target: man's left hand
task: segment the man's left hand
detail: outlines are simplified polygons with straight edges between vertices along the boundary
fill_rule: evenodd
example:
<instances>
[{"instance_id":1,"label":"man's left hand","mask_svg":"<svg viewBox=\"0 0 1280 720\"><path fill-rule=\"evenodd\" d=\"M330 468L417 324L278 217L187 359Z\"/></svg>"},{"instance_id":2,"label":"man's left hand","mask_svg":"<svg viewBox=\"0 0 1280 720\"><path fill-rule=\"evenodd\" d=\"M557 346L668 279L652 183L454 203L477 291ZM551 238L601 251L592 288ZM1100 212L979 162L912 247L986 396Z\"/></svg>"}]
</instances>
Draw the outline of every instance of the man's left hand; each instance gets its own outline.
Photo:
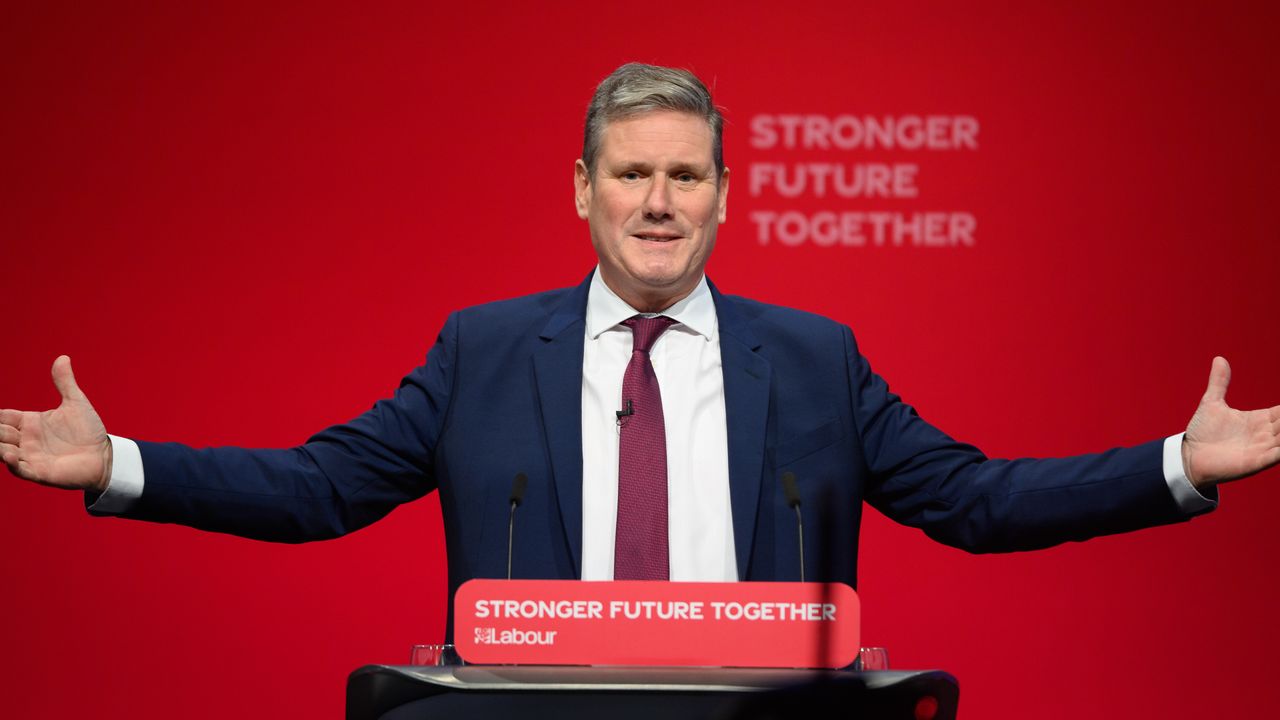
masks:
<instances>
[{"instance_id":1,"label":"man's left hand","mask_svg":"<svg viewBox=\"0 0 1280 720\"><path fill-rule=\"evenodd\" d=\"M1182 445L1183 466L1189 480L1199 489L1204 490L1221 483L1244 478L1280 463L1280 405L1265 409L1249 411L1236 410L1227 405L1225 398L1230 379L1230 366L1223 357L1214 357L1207 389L1187 428Z\"/></svg>"}]
</instances>

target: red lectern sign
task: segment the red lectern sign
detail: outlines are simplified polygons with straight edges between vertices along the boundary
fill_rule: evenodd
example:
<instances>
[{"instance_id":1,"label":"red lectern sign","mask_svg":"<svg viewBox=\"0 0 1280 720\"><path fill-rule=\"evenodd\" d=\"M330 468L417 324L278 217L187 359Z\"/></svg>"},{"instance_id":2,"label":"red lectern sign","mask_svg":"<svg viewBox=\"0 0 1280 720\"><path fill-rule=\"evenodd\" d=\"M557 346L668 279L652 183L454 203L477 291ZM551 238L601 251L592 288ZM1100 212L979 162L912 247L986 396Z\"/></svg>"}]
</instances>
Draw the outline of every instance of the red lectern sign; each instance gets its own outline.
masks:
<instances>
[{"instance_id":1,"label":"red lectern sign","mask_svg":"<svg viewBox=\"0 0 1280 720\"><path fill-rule=\"evenodd\" d=\"M455 644L464 661L481 664L727 666L740 667L846 667L853 662L859 650L859 601L853 590L844 584L746 582L742 583L594 582L547 580L472 580L462 585L455 598Z\"/></svg>"}]
</instances>

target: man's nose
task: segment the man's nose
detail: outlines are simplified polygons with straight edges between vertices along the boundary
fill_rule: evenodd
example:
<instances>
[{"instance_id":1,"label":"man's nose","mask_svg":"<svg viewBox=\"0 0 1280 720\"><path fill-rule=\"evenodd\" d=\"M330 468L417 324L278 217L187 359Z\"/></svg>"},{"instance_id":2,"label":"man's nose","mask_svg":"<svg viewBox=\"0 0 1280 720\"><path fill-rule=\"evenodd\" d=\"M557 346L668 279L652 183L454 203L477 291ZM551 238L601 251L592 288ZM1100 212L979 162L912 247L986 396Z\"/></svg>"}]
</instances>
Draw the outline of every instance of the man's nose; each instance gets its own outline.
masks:
<instances>
[{"instance_id":1,"label":"man's nose","mask_svg":"<svg viewBox=\"0 0 1280 720\"><path fill-rule=\"evenodd\" d=\"M671 216L671 208L670 185L667 177L662 174L654 174L645 197L643 209L646 217L653 219L663 219Z\"/></svg>"}]
</instances>

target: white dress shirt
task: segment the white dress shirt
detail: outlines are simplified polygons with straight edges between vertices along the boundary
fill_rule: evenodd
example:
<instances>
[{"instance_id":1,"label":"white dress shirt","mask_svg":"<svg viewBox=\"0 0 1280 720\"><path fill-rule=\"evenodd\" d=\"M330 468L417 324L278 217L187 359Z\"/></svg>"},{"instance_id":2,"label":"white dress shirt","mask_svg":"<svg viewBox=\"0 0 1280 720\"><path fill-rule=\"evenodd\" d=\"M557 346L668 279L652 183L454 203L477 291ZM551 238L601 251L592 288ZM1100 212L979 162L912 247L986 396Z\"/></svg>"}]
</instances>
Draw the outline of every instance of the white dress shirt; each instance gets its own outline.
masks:
<instances>
[{"instance_id":1,"label":"white dress shirt","mask_svg":"<svg viewBox=\"0 0 1280 720\"><path fill-rule=\"evenodd\" d=\"M667 438L669 571L672 581L736 581L737 573L729 486L727 425L718 326L714 302L704 276L692 293L660 314L677 321L656 340L649 353L660 390ZM582 580L609 580L613 578L619 466L619 437L615 412L620 408L624 372L632 353L632 331L619 323L638 313L604 284L597 270L588 293L582 381L583 506Z\"/></svg>"},{"instance_id":2,"label":"white dress shirt","mask_svg":"<svg viewBox=\"0 0 1280 720\"><path fill-rule=\"evenodd\" d=\"M717 316L705 276L692 293L661 314L678 321L655 341L650 356L660 386L667 434L670 578L677 581L735 581L737 576L728 473L727 426ZM637 313L606 286L596 271L588 295L584 345L582 390L583 500L582 580L611 580L613 575L618 469L618 438L615 412L620 406L623 375L632 350L631 330L619 323ZM125 513L144 492L144 470L139 449L132 440L109 435L113 450L113 468L108 488L90 508L98 513ZM1189 515L1218 505L1198 492L1187 478L1181 461L1182 432L1165 439L1162 461L1164 478L1180 510Z\"/></svg>"}]
</instances>

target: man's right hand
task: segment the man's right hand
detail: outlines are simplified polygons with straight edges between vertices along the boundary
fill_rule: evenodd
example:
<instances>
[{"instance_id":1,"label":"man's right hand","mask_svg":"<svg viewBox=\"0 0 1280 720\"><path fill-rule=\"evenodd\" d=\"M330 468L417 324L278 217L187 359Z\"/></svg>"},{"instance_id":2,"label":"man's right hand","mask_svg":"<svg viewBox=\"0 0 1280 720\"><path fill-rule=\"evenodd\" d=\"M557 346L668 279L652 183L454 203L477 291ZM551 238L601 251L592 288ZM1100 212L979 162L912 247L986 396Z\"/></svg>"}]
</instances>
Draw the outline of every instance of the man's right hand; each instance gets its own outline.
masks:
<instances>
[{"instance_id":1,"label":"man's right hand","mask_svg":"<svg viewBox=\"0 0 1280 720\"><path fill-rule=\"evenodd\" d=\"M0 410L0 457L14 475L37 483L60 488L104 492L108 486L112 465L112 447L101 419L75 381L69 357L63 355L56 359L52 368L53 382L63 398L57 409L40 412L22 411L7 409Z\"/></svg>"}]
</instances>

